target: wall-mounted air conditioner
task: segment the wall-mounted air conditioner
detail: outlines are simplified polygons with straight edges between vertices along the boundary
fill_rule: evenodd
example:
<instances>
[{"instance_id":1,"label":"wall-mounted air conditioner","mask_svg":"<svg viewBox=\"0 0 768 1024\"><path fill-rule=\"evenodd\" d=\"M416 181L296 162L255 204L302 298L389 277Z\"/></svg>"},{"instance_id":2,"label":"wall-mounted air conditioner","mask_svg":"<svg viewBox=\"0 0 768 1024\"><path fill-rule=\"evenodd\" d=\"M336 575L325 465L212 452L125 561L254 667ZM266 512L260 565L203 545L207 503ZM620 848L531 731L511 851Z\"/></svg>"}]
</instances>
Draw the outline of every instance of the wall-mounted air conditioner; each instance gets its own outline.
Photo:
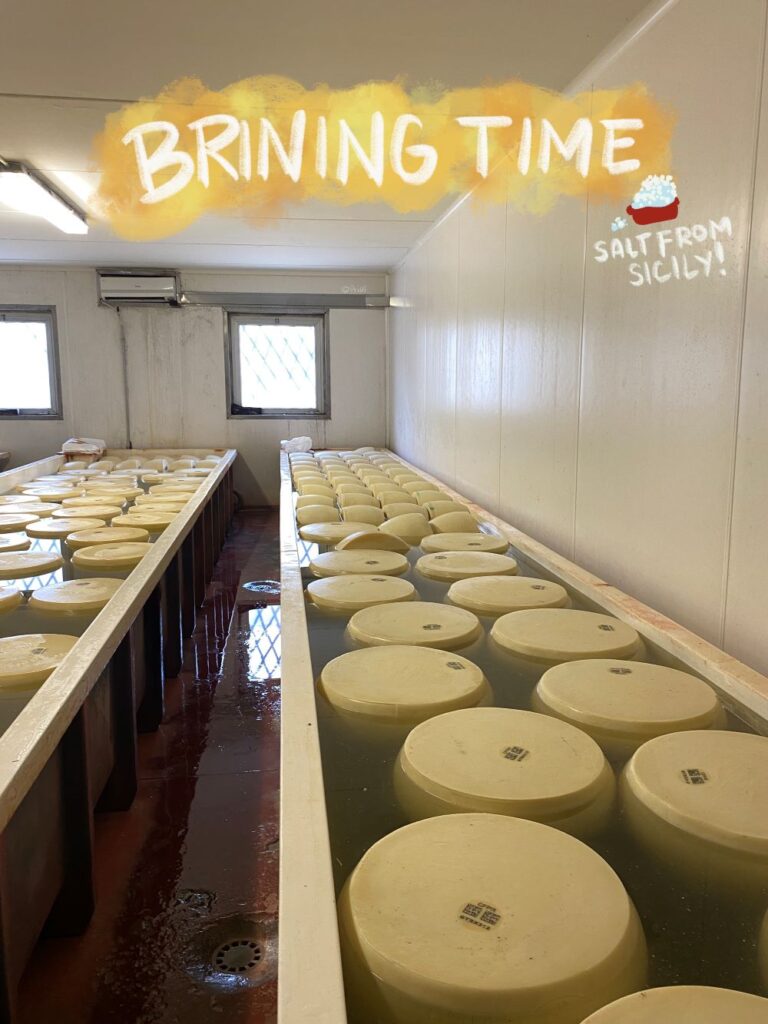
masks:
<instances>
[{"instance_id":1,"label":"wall-mounted air conditioner","mask_svg":"<svg viewBox=\"0 0 768 1024\"><path fill-rule=\"evenodd\" d=\"M173 305L178 305L181 298L181 290L178 274L170 271L129 270L125 271L111 269L97 272L100 302L111 305L140 304L151 303Z\"/></svg>"}]
</instances>

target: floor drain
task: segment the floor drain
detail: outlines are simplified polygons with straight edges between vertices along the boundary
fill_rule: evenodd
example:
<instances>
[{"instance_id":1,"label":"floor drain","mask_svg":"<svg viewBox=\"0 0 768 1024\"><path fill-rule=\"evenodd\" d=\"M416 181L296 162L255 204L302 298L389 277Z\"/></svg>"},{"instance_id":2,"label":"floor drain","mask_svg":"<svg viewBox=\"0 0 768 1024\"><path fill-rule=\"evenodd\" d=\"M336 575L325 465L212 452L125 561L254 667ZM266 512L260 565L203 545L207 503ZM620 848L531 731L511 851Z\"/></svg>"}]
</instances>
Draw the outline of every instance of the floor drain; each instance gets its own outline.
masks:
<instances>
[{"instance_id":1,"label":"floor drain","mask_svg":"<svg viewBox=\"0 0 768 1024\"><path fill-rule=\"evenodd\" d=\"M253 970L260 962L262 958L262 950L260 944L252 938L243 938L239 939L233 939L223 944L215 951L212 963L216 970L233 974L239 974Z\"/></svg>"},{"instance_id":2,"label":"floor drain","mask_svg":"<svg viewBox=\"0 0 768 1024\"><path fill-rule=\"evenodd\" d=\"M259 581L250 581L243 584L242 589L252 593L274 596L279 596L281 592L280 582L272 580L263 580Z\"/></svg>"}]
</instances>

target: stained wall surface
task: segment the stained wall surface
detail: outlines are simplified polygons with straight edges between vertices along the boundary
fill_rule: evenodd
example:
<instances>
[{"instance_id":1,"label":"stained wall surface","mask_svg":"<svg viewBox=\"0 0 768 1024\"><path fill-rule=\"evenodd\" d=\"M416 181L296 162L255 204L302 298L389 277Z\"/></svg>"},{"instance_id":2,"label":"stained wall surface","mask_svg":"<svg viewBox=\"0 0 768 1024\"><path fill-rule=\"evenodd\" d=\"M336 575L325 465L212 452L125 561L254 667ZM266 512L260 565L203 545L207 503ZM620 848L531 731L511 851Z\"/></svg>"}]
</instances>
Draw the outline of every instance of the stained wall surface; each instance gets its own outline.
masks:
<instances>
[{"instance_id":1,"label":"stained wall surface","mask_svg":"<svg viewBox=\"0 0 768 1024\"><path fill-rule=\"evenodd\" d=\"M768 670L768 634L763 623L768 598L768 532L764 527L768 490L768 353L765 334L768 311L768 97L765 74L766 0L741 0L736 10L716 0L680 0L604 63L591 81L595 87L616 87L640 80L678 115L672 155L681 202L677 226L731 219L733 237L721 236L725 261L709 268L688 258L698 275L633 285L629 258L597 263L595 241L612 239L611 222L624 208L586 200L567 200L543 218L519 213L512 205L484 207L467 198L411 253L394 273L390 291L401 304L391 314L391 440L395 449L562 553L762 670ZM672 269L668 257L657 269L661 278ZM622 237L642 231L630 222Z\"/></svg>"}]
</instances>

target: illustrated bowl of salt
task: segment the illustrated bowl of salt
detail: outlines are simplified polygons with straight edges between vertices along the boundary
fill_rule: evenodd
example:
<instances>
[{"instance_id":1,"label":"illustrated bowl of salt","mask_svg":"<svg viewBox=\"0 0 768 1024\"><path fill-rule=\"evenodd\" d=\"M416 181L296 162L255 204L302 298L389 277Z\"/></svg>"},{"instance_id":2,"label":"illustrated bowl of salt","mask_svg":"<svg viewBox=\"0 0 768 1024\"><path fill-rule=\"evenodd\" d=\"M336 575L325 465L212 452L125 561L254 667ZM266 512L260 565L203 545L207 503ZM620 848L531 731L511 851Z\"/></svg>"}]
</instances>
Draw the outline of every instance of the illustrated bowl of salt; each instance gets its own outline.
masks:
<instances>
[{"instance_id":1,"label":"illustrated bowl of salt","mask_svg":"<svg viewBox=\"0 0 768 1024\"><path fill-rule=\"evenodd\" d=\"M678 213L679 201L676 185L671 175L650 175L643 180L640 187L626 211L638 225L645 225L675 219Z\"/></svg>"}]
</instances>

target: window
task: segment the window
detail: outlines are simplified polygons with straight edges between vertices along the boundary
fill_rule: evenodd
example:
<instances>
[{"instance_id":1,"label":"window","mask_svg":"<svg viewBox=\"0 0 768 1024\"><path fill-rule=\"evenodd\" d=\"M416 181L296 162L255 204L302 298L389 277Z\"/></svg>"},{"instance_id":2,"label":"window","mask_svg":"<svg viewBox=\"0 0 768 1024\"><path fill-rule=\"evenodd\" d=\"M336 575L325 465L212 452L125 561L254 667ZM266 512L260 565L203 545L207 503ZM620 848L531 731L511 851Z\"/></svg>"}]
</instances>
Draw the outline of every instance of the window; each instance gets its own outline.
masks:
<instances>
[{"instance_id":1,"label":"window","mask_svg":"<svg viewBox=\"0 0 768 1024\"><path fill-rule=\"evenodd\" d=\"M230 416L303 418L308 417L326 417L329 413L327 373L328 369L326 315L229 313L229 354Z\"/></svg>"},{"instance_id":2,"label":"window","mask_svg":"<svg viewBox=\"0 0 768 1024\"><path fill-rule=\"evenodd\" d=\"M47 307L0 307L0 417L29 418L40 417L61 418L58 378L58 363L54 309Z\"/></svg>"}]
</instances>

